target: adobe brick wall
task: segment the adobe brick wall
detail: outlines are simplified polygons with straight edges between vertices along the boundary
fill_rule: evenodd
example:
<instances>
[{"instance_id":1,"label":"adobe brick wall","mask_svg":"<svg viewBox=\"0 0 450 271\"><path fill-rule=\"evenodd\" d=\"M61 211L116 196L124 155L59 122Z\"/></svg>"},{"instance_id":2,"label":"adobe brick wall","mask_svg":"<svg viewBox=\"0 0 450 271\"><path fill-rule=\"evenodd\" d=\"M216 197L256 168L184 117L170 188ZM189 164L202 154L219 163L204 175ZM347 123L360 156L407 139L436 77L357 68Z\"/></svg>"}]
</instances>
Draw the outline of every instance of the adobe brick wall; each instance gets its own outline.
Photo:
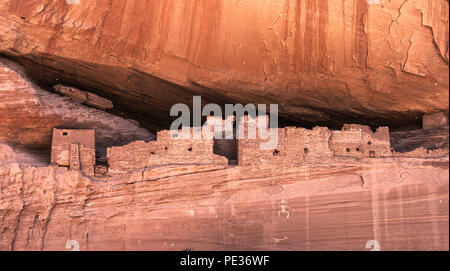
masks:
<instances>
[{"instance_id":1,"label":"adobe brick wall","mask_svg":"<svg viewBox=\"0 0 450 271\"><path fill-rule=\"evenodd\" d=\"M331 136L331 131L326 127L315 127L311 130L302 128L290 127L285 128L287 136L286 145L294 152L300 153L303 157L303 161L309 162L319 160L326 160L331 158L333 154L329 146L329 140Z\"/></svg>"},{"instance_id":2,"label":"adobe brick wall","mask_svg":"<svg viewBox=\"0 0 450 271\"><path fill-rule=\"evenodd\" d=\"M51 164L54 164L62 166L70 166L70 160L69 162L70 152L70 144L75 143L85 146L86 148L95 149L95 130L67 129L58 129L54 128L53 131L52 145L51 160Z\"/></svg>"},{"instance_id":3,"label":"adobe brick wall","mask_svg":"<svg viewBox=\"0 0 450 271\"><path fill-rule=\"evenodd\" d=\"M276 147L270 150L261 150L260 144L268 141L268 139L262 139L258 137L255 139L249 139L246 135L244 138L238 139L238 166L253 165L268 163L277 164L287 163L288 152L286 150L284 142L284 130L275 128L278 130L278 143ZM247 131L244 132L247 134Z\"/></svg>"}]
</instances>

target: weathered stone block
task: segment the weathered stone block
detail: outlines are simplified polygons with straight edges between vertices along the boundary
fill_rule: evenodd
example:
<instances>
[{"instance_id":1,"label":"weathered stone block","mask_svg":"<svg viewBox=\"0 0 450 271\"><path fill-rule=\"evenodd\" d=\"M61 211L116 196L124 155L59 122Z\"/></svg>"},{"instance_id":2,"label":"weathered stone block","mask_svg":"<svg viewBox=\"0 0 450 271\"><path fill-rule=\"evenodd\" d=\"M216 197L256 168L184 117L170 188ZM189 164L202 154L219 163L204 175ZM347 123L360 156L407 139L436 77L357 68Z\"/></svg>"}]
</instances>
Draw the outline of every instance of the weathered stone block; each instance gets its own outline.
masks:
<instances>
[{"instance_id":1,"label":"weathered stone block","mask_svg":"<svg viewBox=\"0 0 450 271\"><path fill-rule=\"evenodd\" d=\"M112 102L105 98L99 96L93 93L88 92L72 87L61 85L54 85L54 90L62 95L69 97L73 100L79 103L85 104L102 110L111 109L114 107Z\"/></svg>"}]
</instances>

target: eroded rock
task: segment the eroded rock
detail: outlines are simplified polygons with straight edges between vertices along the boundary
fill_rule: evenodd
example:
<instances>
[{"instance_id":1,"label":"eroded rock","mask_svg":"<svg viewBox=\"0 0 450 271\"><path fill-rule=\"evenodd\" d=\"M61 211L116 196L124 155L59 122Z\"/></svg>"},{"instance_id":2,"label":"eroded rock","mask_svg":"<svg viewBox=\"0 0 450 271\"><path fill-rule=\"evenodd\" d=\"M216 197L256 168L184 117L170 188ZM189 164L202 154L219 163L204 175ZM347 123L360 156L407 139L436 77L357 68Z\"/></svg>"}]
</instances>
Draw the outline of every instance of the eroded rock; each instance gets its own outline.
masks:
<instances>
[{"instance_id":1,"label":"eroded rock","mask_svg":"<svg viewBox=\"0 0 450 271\"><path fill-rule=\"evenodd\" d=\"M188 247L196 250L364 250L368 240L378 240L382 250L448 250L448 157L431 159L409 158L384 159L373 162L353 162L294 166L290 165L237 167L224 169L208 165L165 166L132 172L106 181L92 181L77 171L53 167L23 168L13 164L0 165L0 187L2 191L0 205L0 250L67 250L66 243L71 240L78 241L81 250L183 250ZM412 236L404 232L420 233Z\"/></svg>"},{"instance_id":2,"label":"eroded rock","mask_svg":"<svg viewBox=\"0 0 450 271\"><path fill-rule=\"evenodd\" d=\"M423 129L425 130L429 130L439 128L441 128L449 125L449 117L443 112L439 112L437 113L429 114L425 114L423 117Z\"/></svg>"},{"instance_id":3,"label":"eroded rock","mask_svg":"<svg viewBox=\"0 0 450 271\"><path fill-rule=\"evenodd\" d=\"M97 148L106 155L106 146L126 144L138 139L148 141L155 139L154 135L143 128L135 121L121 118L97 109L90 108L56 94L41 89L29 81L19 66L4 60L0 65L0 116L0 141L32 147L50 149L53 127L86 129L95 127L98 143Z\"/></svg>"},{"instance_id":4,"label":"eroded rock","mask_svg":"<svg viewBox=\"0 0 450 271\"><path fill-rule=\"evenodd\" d=\"M7 0L0 2L0 54L23 64L29 76L43 86L61 85L55 88L67 97L45 91L31 82L20 68L5 60L0 63L0 141L14 145L0 144L0 250L67 250L68 241L79 243L81 250L238 250L365 250L368 240L376 240L383 250L449 250L449 215L448 119L427 113L448 112L449 4L446 0L338 1L259 1L99 0L95 1ZM124 119L82 104L104 109L116 108L145 118L158 129L169 123L169 109L176 103L191 104L193 94L202 96L204 103L274 103L279 105L280 117L295 123L340 127L344 123L401 126L419 124L424 112L423 129L390 133L386 127L373 133L368 126L348 125L340 132L321 127L310 130L296 127L279 128L282 141L272 150L260 152L255 142L219 142L220 148L214 148L215 141L181 141L175 144L164 130L158 141L150 142L155 137L135 121ZM109 154L94 167L93 146L72 140L56 151L65 155L61 167L48 165L50 154L32 153L29 147L50 150L51 132L55 128L96 129L97 149ZM215 155L215 151L238 158L239 164L228 166L225 157ZM238 151L223 151L223 146L236 147ZM84 166L82 156L87 153L89 158Z\"/></svg>"},{"instance_id":5,"label":"eroded rock","mask_svg":"<svg viewBox=\"0 0 450 271\"><path fill-rule=\"evenodd\" d=\"M448 110L449 69L448 64L449 3L445 0L387 1L274 1L188 1L170 0L144 1L118 0L111 4L109 0L97 0L93 6L88 0L70 6L65 1L45 0L9 0L0 2L0 51L25 65L30 74L40 82L53 86L61 82L90 91L112 100L114 104L147 117L150 123L165 128L169 119L168 112L173 104L180 103L191 104L192 94L201 94L206 102L225 103L279 103L280 117L299 123L340 126L344 123L357 123L362 120L366 124L400 126L407 124L420 124L419 118L425 113Z\"/></svg>"},{"instance_id":6,"label":"eroded rock","mask_svg":"<svg viewBox=\"0 0 450 271\"><path fill-rule=\"evenodd\" d=\"M80 90L76 88L67 86L59 85L55 85L53 88L56 92L69 97L73 100L80 103L100 109L104 110L114 108L113 103L109 100L92 93Z\"/></svg>"}]
</instances>

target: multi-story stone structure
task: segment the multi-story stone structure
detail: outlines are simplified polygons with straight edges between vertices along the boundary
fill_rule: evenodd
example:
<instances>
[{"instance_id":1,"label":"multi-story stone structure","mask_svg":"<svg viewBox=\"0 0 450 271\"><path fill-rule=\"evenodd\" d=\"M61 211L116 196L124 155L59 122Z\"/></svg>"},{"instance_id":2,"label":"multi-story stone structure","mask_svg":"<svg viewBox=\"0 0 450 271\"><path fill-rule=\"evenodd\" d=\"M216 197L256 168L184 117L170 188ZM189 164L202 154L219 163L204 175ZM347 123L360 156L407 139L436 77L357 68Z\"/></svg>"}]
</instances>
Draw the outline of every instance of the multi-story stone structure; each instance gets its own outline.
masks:
<instances>
[{"instance_id":1,"label":"multi-story stone structure","mask_svg":"<svg viewBox=\"0 0 450 271\"><path fill-rule=\"evenodd\" d=\"M136 141L124 146L115 146L107 149L107 165L98 166L95 170L98 175L113 174L121 174L136 169L164 165L184 165L188 164L205 165L213 165L221 167L227 167L230 161L237 161L239 166L265 164L269 163L276 164L323 163L331 159L344 158L384 157L392 155L390 145L389 131L387 127L379 127L375 133L367 126L352 124L345 124L342 130L332 131L325 127L317 127L310 129L293 127L277 128L269 128L269 116L258 116L254 120L245 115L239 123L238 129L234 129L234 117L226 120L215 117L208 117L205 125L200 128L187 128L177 131L164 130L157 133L157 140L149 142ZM52 155L52 163L76 169L80 169L88 175L92 175L94 171L95 159L95 143L93 130L65 130L55 129L53 138ZM262 143L266 143L272 139L273 133L277 133L275 144L269 148L262 148ZM214 132L222 138L214 138ZM266 134L265 138L261 136L262 131ZM216 131L214 127L222 129Z\"/></svg>"},{"instance_id":2,"label":"multi-story stone structure","mask_svg":"<svg viewBox=\"0 0 450 271\"><path fill-rule=\"evenodd\" d=\"M85 174L90 176L94 175L95 157L95 130L67 129L54 129L53 134L51 154L51 164L69 168L75 170L80 170Z\"/></svg>"}]
</instances>

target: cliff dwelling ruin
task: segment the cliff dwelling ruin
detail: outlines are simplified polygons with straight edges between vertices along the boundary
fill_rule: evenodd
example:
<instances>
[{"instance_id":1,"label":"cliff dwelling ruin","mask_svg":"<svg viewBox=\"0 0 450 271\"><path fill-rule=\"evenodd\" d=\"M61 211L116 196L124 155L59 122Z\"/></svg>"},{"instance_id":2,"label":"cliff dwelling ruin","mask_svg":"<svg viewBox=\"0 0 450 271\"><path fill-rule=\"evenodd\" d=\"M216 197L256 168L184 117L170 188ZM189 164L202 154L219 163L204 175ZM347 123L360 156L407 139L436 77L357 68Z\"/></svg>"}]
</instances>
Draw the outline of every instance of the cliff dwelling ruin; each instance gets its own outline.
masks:
<instances>
[{"instance_id":1,"label":"cliff dwelling ruin","mask_svg":"<svg viewBox=\"0 0 450 271\"><path fill-rule=\"evenodd\" d=\"M269 114L253 118L247 115L238 120L233 115L226 118L207 116L202 127L189 127L176 131L161 129L154 135L128 116L122 113L109 102L86 91L60 84L47 91L32 84L23 72L8 61L4 61L0 75L0 101L6 101L0 110L7 118L0 122L0 140L9 144L0 143L0 184L3 198L20 198L16 192L20 186L25 196L32 195L33 199L25 198L26 204L21 205L14 201L4 201L3 236L0 240L0 249L14 250L20 247L39 250L50 248L64 251L66 239L60 233L65 224L77 229L76 233L81 249L92 250L115 247L115 241L125 238L122 214L136 216L140 222L126 223L139 234L132 240L151 240L152 244L141 247L177 250L211 248L232 248L241 246L241 242L229 233L245 238L253 247L267 249L290 248L282 243L295 238L290 233L294 228L306 231L303 202L309 202L312 194L320 198L316 206L338 206L318 212L324 212L344 228L347 222L341 219L352 212L374 214L372 208L347 205L349 198L358 206L378 206L372 193L384 193L382 198L391 199L391 187L407 184L398 194L404 193L413 197L424 197L433 204L439 204L439 213L447 211L445 192L448 186L448 113L440 111L422 115L420 127L392 131L386 126L370 126L362 124L342 124L339 129L317 125L310 128L292 124L270 129ZM220 232L219 246L193 242L180 242L175 224L190 227L182 236L195 239L214 228L218 222L222 227L213 231ZM48 232L45 237L24 233L21 227L18 236L13 231L19 217L38 225L48 225L39 232ZM279 235L279 225L287 226L286 220L292 221L293 228L279 238L255 237L262 229ZM268 135L277 132L276 144L267 149L260 148L271 139L249 137L251 130ZM111 226L115 234L82 223L78 219ZM427 233L433 235L433 225L424 223L403 225L412 229L427 228ZM154 235L168 237L175 244L167 247L155 239ZM430 247L424 237L423 246L439 249L446 245L444 238ZM433 198L422 192L421 184L435 190ZM396 248L404 242L389 243L382 238L384 248ZM372 238L373 229L380 226L369 225L364 238ZM343 244L353 237L349 233L341 232ZM239 225L249 228L251 233L243 235ZM407 221L409 211L395 216ZM326 231L320 230L316 235L331 238ZM437 211L434 206L426 212L432 217ZM384 219L375 216L366 218L369 222ZM11 123L23 123L19 134L16 126ZM327 244L333 248L346 248L340 245ZM3 108L14 110L15 114L8 114ZM140 248L141 244L130 244L133 249ZM322 223L325 216L312 220ZM9 91L11 83L16 87L14 92ZM253 238L266 241L254 243ZM339 229L331 230L333 237ZM356 243L351 248L358 248L360 244ZM261 222L263 218L273 222ZM445 236L446 230L439 230Z\"/></svg>"},{"instance_id":2,"label":"cliff dwelling ruin","mask_svg":"<svg viewBox=\"0 0 450 271\"><path fill-rule=\"evenodd\" d=\"M238 1L210 0L0 0L0 251L111 251L240 251L395 250L449 250L449 0L340 0L250 0Z\"/></svg>"},{"instance_id":3,"label":"cliff dwelling ruin","mask_svg":"<svg viewBox=\"0 0 450 271\"><path fill-rule=\"evenodd\" d=\"M250 121L248 116L243 116L237 130L234 115L225 120L210 116L200 130L190 127L178 131L162 130L157 133L156 141L135 141L123 146L116 146L108 147L106 158L95 160L95 130L61 129L53 129L53 135L51 157L51 163L76 170L80 170L88 176L93 176L95 171L97 177L109 175L125 174L129 171L159 166L176 165L214 165L220 167L269 164L273 165L282 164L299 165L303 163L324 163L342 158L380 158L393 156L389 131L388 127L379 127L374 133L369 126L354 124L345 124L341 130L331 130L325 127L317 127L310 129L295 127L276 128L278 135L277 145L271 150L262 150L259 145L268 140L257 137L253 139L248 137L249 125L254 125L259 134L259 123L268 132L274 128L269 128L269 116L258 116ZM439 128L449 124L447 118L440 115L424 116L424 122L430 122L426 129ZM221 139L214 138L216 124L221 127ZM237 137L236 132L243 132L241 138ZM232 134L232 138L227 139L225 134ZM198 133L201 137L195 138L194 133Z\"/></svg>"}]
</instances>

